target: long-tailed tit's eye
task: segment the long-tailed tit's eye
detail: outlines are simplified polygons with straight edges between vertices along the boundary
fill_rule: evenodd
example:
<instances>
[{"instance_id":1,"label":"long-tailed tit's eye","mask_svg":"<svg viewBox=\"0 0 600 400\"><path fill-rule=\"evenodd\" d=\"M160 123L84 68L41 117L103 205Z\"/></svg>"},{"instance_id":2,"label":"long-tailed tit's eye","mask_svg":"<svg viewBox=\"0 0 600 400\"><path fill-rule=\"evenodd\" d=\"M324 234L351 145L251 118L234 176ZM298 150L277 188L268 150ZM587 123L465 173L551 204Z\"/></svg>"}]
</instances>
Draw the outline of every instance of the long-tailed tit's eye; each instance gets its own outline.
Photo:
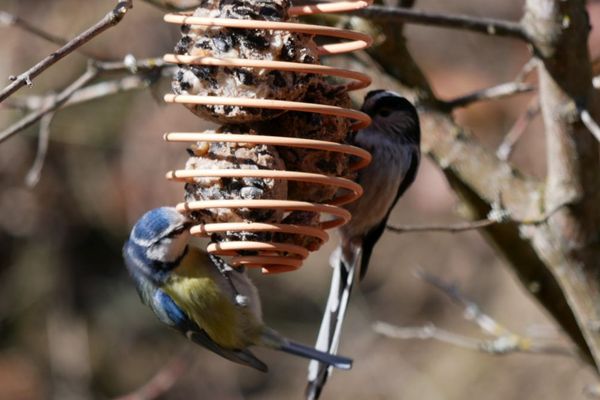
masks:
<instances>
[{"instance_id":1,"label":"long-tailed tit's eye","mask_svg":"<svg viewBox=\"0 0 600 400\"><path fill-rule=\"evenodd\" d=\"M383 108L378 111L377 115L384 117L388 117L391 114L392 110L388 108Z\"/></svg>"}]
</instances>

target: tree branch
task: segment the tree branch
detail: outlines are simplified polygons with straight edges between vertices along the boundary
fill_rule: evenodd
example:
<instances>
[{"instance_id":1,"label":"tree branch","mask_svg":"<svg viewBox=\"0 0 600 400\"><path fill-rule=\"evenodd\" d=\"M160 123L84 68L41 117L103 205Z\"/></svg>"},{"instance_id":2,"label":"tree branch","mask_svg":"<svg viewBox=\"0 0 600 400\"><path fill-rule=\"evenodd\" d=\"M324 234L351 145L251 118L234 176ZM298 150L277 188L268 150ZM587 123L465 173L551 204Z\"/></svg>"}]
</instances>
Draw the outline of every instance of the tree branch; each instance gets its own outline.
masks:
<instances>
[{"instance_id":1,"label":"tree branch","mask_svg":"<svg viewBox=\"0 0 600 400\"><path fill-rule=\"evenodd\" d=\"M46 57L31 68L20 75L10 77L13 83L4 88L0 93L0 103L10 96L25 85L32 86L32 80L48 68L98 35L108 29L118 24L132 7L132 0L119 1L115 8L111 11L97 23L80 34L56 51Z\"/></svg>"},{"instance_id":2,"label":"tree branch","mask_svg":"<svg viewBox=\"0 0 600 400\"><path fill-rule=\"evenodd\" d=\"M600 335L590 327L590 321L600 320L600 283L599 279L600 241L600 158L597 141L581 122L580 110L585 109L596 119L600 114L600 109L592 84L592 69L587 45L590 27L585 0L565 2L558 0L527 0L523 25L532 41L535 54L540 61L538 69L540 102L546 134L547 168L545 207L550 208L557 204L567 202L571 204L551 219L547 225L529 233L538 253L557 280L574 314L594 361L595 370L600 372Z\"/></svg>"},{"instance_id":3,"label":"tree branch","mask_svg":"<svg viewBox=\"0 0 600 400\"><path fill-rule=\"evenodd\" d=\"M443 102L445 106L450 110L461 107L465 107L479 101L495 100L508 97L519 94L528 93L535 90L535 86L527 83L519 82L515 81L501 84L488 88L483 89L458 97L458 98Z\"/></svg>"},{"instance_id":4,"label":"tree branch","mask_svg":"<svg viewBox=\"0 0 600 400\"><path fill-rule=\"evenodd\" d=\"M200 6L201 2L200 0L142 0L142 1L159 9L166 11L175 12L186 11Z\"/></svg>"},{"instance_id":5,"label":"tree branch","mask_svg":"<svg viewBox=\"0 0 600 400\"><path fill-rule=\"evenodd\" d=\"M41 174L48 150L50 134L50 126L54 116L54 112L52 112L45 115L41 118L38 141L38 148L34 162L27 174L25 180L26 185L31 188L36 186L41 177Z\"/></svg>"},{"instance_id":6,"label":"tree branch","mask_svg":"<svg viewBox=\"0 0 600 400\"><path fill-rule=\"evenodd\" d=\"M430 225L405 225L401 226L387 225L386 229L392 232L401 234L402 233L412 233L435 232L457 233L474 230L485 228L498 223L498 221L491 220L486 218L487 219L459 223L450 225L446 224Z\"/></svg>"},{"instance_id":7,"label":"tree branch","mask_svg":"<svg viewBox=\"0 0 600 400\"><path fill-rule=\"evenodd\" d=\"M13 135L23 130L32 125L42 118L43 116L56 110L62 105L78 90L97 77L98 71L91 63L86 72L54 98L54 100L43 106L38 110L31 113L22 119L18 121L0 133L0 143L1 143L8 139Z\"/></svg>"},{"instance_id":8,"label":"tree branch","mask_svg":"<svg viewBox=\"0 0 600 400\"><path fill-rule=\"evenodd\" d=\"M593 136L599 141L600 141L600 127L590 114L588 110L584 109L583 108L580 112L580 116L583 123L588 129Z\"/></svg>"},{"instance_id":9,"label":"tree branch","mask_svg":"<svg viewBox=\"0 0 600 400\"><path fill-rule=\"evenodd\" d=\"M483 339L470 337L454 333L440 328L431 323L425 325L421 327L400 327L381 321L377 321L373 326L374 331L389 338L406 340L415 339L425 340L432 339L466 349L494 355L502 355L512 353L522 353L552 355L557 355L571 357L577 356L577 353L572 349L560 345L550 344L530 343L522 338L504 336L493 339Z\"/></svg>"},{"instance_id":10,"label":"tree branch","mask_svg":"<svg viewBox=\"0 0 600 400\"><path fill-rule=\"evenodd\" d=\"M365 18L376 20L379 22L398 22L464 30L491 35L511 37L523 40L528 42L528 37L519 22L508 21L482 17L454 14L429 12L407 8L375 5L373 5L365 9L353 12L352 14Z\"/></svg>"},{"instance_id":11,"label":"tree branch","mask_svg":"<svg viewBox=\"0 0 600 400\"><path fill-rule=\"evenodd\" d=\"M117 79L100 82L83 87L75 92L60 108L63 109L73 105L79 104L109 96L124 92L146 88L154 82L145 76L137 75L133 76L127 76ZM43 95L41 96L29 96L22 98L16 98L8 100L4 105L7 107L30 111L37 110L46 102L48 98L52 98L56 95Z\"/></svg>"},{"instance_id":12,"label":"tree branch","mask_svg":"<svg viewBox=\"0 0 600 400\"><path fill-rule=\"evenodd\" d=\"M499 204L494 203L491 210L485 219L474 221L463 222L455 224L445 224L423 225L420 226L410 225L399 226L387 225L386 229L395 233L411 233L434 232L458 233L462 232L487 228L493 225L511 222L512 223L517 223L521 225L527 225L536 226L546 223L549 219L563 208L570 205L566 203L558 206L553 210L547 213L543 216L539 218L528 220L515 220L510 217L510 213L502 209Z\"/></svg>"},{"instance_id":13,"label":"tree branch","mask_svg":"<svg viewBox=\"0 0 600 400\"><path fill-rule=\"evenodd\" d=\"M169 74L174 67L169 66L160 59L153 58L137 60L131 55L125 57L125 61L103 62L98 61L89 63L87 72L58 95L33 96L22 99L13 99L2 106L35 110L0 133L0 143L35 123L45 115L57 110L63 106L76 104L124 91L146 87L154 82L164 73ZM84 86L97 77L105 73L118 73L128 72L139 75L124 77L117 80L107 81L88 86Z\"/></svg>"},{"instance_id":14,"label":"tree branch","mask_svg":"<svg viewBox=\"0 0 600 400\"><path fill-rule=\"evenodd\" d=\"M455 285L449 284L437 277L422 270L418 270L417 276L442 292L454 302L463 308L465 319L474 323L480 328L482 332L493 337L493 339L480 339L457 334L439 328L432 324L428 324L422 327L397 327L384 322L377 322L373 325L375 331L385 336L398 339L434 339L463 348L496 355L500 355L518 352L537 354L558 355L572 357L579 357L576 349L553 343L546 343L530 337L524 337L511 331L499 323L489 315L484 313L478 304L466 298Z\"/></svg>"},{"instance_id":15,"label":"tree branch","mask_svg":"<svg viewBox=\"0 0 600 400\"><path fill-rule=\"evenodd\" d=\"M505 136L502 142L496 152L497 157L505 162L509 159L516 144L520 139L533 119L540 113L539 96L534 96L530 101L526 109L517 119L509 131Z\"/></svg>"},{"instance_id":16,"label":"tree branch","mask_svg":"<svg viewBox=\"0 0 600 400\"><path fill-rule=\"evenodd\" d=\"M0 10L0 26L14 26L42 39L60 46L66 45L69 41L52 33L45 31L17 16ZM97 59L101 59L98 57L92 53L79 47L76 51L90 58Z\"/></svg>"},{"instance_id":17,"label":"tree branch","mask_svg":"<svg viewBox=\"0 0 600 400\"><path fill-rule=\"evenodd\" d=\"M422 132L422 148L440 167L454 190L473 213L475 219L485 219L498 194L502 194L503 206L515 220L534 220L553 206L544 206L544 184L524 175L475 142L469 133L456 124L435 96L427 80L412 58L402 34L402 27L389 21L380 25L386 38L384 42L376 44L370 52L383 71L396 80L405 95L419 101ZM586 356L586 360L593 364L592 353L583 332L577 311L571 308L570 295L565 292L559 278L551 270L539 242L534 239L535 233L540 233L542 237L547 237L546 224L524 227L513 221L501 224L493 224L481 230L486 238L502 253L524 286L551 314ZM571 60L579 65L581 60L570 57L562 60ZM556 204L566 204L568 200Z\"/></svg>"}]
</instances>

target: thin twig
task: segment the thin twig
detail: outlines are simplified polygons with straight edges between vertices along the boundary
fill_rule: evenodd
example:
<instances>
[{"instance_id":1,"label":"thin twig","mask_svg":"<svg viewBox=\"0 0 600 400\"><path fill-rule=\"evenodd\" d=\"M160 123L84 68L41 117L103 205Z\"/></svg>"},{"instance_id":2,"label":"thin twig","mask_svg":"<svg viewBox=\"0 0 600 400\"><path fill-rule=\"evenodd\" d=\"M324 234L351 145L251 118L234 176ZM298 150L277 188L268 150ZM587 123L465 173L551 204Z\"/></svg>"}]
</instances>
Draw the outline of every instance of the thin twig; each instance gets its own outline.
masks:
<instances>
[{"instance_id":1,"label":"thin twig","mask_svg":"<svg viewBox=\"0 0 600 400\"><path fill-rule=\"evenodd\" d=\"M0 133L0 143L2 143L13 135L23 130L32 125L43 117L43 116L56 110L62 105L78 90L98 76L98 70L90 64L87 71L55 97L55 100L35 111L29 114Z\"/></svg>"},{"instance_id":2,"label":"thin twig","mask_svg":"<svg viewBox=\"0 0 600 400\"><path fill-rule=\"evenodd\" d=\"M193 363L193 353L186 349L174 356L145 384L138 389L131 393L117 398L114 400L153 400L159 398L171 389L184 374L184 373L190 369Z\"/></svg>"},{"instance_id":3,"label":"thin twig","mask_svg":"<svg viewBox=\"0 0 600 400\"><path fill-rule=\"evenodd\" d=\"M566 356L569 357L576 357L577 355L572 349L556 344L536 344L530 343L526 340L519 340L518 337L506 336L500 337L493 339L483 339L471 337L454 333L440 328L431 323L420 327L400 327L381 321L377 321L372 327L377 333L390 338L406 340L415 339L425 340L432 339L466 349L496 355L501 355L519 352L523 353Z\"/></svg>"},{"instance_id":4,"label":"thin twig","mask_svg":"<svg viewBox=\"0 0 600 400\"><path fill-rule=\"evenodd\" d=\"M154 83L162 76L171 77L176 69L176 66L167 65L161 58L152 58L137 60L130 55L125 57L126 61L100 62L95 62L94 65L98 71L98 74L127 72L137 74L133 76L126 76L118 79L105 81L84 87L75 92L63 106L63 108L69 106L81 103L126 91L145 88ZM5 108L14 108L24 110L37 110L47 101L48 97L55 97L53 93L49 95L37 95L22 97L17 97L9 99L0 105L0 109Z\"/></svg>"},{"instance_id":5,"label":"thin twig","mask_svg":"<svg viewBox=\"0 0 600 400\"><path fill-rule=\"evenodd\" d=\"M586 109L581 109L580 112L580 116L583 123L594 137L599 141L600 141L600 127L590 114L588 110Z\"/></svg>"},{"instance_id":6,"label":"thin twig","mask_svg":"<svg viewBox=\"0 0 600 400\"><path fill-rule=\"evenodd\" d=\"M0 26L13 26L21 29L47 41L58 45L63 46L67 44L67 40L52 33L43 30L25 20L20 17L4 11L0 11ZM90 51L81 48L77 48L76 51L88 57L95 59L101 59Z\"/></svg>"},{"instance_id":7,"label":"thin twig","mask_svg":"<svg viewBox=\"0 0 600 400\"><path fill-rule=\"evenodd\" d=\"M536 89L532 84L514 81L516 82L510 82L483 89L464 95L452 100L446 101L442 104L450 110L460 107L465 107L475 102L500 99L518 94L527 93Z\"/></svg>"},{"instance_id":8,"label":"thin twig","mask_svg":"<svg viewBox=\"0 0 600 400\"><path fill-rule=\"evenodd\" d=\"M442 279L419 268L416 272L417 277L441 291L455 303L464 308L464 315L466 319L477 324L480 329L485 333L494 336L502 336L511 334L511 332L482 311L480 307L461 293L456 285L444 282Z\"/></svg>"},{"instance_id":9,"label":"thin twig","mask_svg":"<svg viewBox=\"0 0 600 400\"><path fill-rule=\"evenodd\" d=\"M154 58L137 60L129 54L123 61L107 62L90 62L87 72L58 95L32 96L21 99L12 99L1 106L32 110L32 112L0 133L0 143L35 123L45 115L65 106L84 102L125 91L144 88L152 84L163 74L170 74L175 67L168 66L160 59ZM138 75L125 77L116 80L101 82L90 86L86 86L89 82L104 73L116 73L119 72L134 73Z\"/></svg>"},{"instance_id":10,"label":"thin twig","mask_svg":"<svg viewBox=\"0 0 600 400\"><path fill-rule=\"evenodd\" d=\"M169 11L186 11L197 7L201 4L200 0L192 1L183 1L183 5L181 1L159 0L142 0L144 2L162 10Z\"/></svg>"},{"instance_id":11,"label":"thin twig","mask_svg":"<svg viewBox=\"0 0 600 400\"><path fill-rule=\"evenodd\" d=\"M463 222L450 225L446 224L430 225L405 225L399 226L387 225L387 230L396 233L440 232L452 233L456 233L484 228L499 223L496 221L488 219L479 220L470 222Z\"/></svg>"},{"instance_id":12,"label":"thin twig","mask_svg":"<svg viewBox=\"0 0 600 400\"><path fill-rule=\"evenodd\" d=\"M472 350L480 350L480 346L481 340L457 334L441 329L430 323L420 327L400 327L382 321L378 321L373 324L373 328L377 333L390 338L406 340L413 339L433 339L460 347L466 348Z\"/></svg>"},{"instance_id":13,"label":"thin twig","mask_svg":"<svg viewBox=\"0 0 600 400\"><path fill-rule=\"evenodd\" d=\"M592 80L592 84L595 89L600 89L600 75L595 75Z\"/></svg>"},{"instance_id":14,"label":"thin twig","mask_svg":"<svg viewBox=\"0 0 600 400\"><path fill-rule=\"evenodd\" d=\"M517 220L513 219L507 214L505 210L496 210L504 213L502 218L490 217L480 220L450 224L415 225L403 225L401 226L387 225L386 229L392 232L401 234L406 233L438 232L449 233L457 233L486 228L498 224L510 222L522 225L530 225L537 226L545 223L558 211L570 203L564 203L559 205L549 212L538 218L526 220Z\"/></svg>"},{"instance_id":15,"label":"thin twig","mask_svg":"<svg viewBox=\"0 0 600 400\"><path fill-rule=\"evenodd\" d=\"M128 91L147 88L153 82L143 76L136 75L132 76L127 76L119 79L104 81L81 88L72 95L67 102L62 105L61 109L74 105L84 103L93 100ZM5 104L6 107L30 111L39 109L49 97L55 97L52 95L45 95L41 96L29 96L21 98L16 98L8 100Z\"/></svg>"},{"instance_id":16,"label":"thin twig","mask_svg":"<svg viewBox=\"0 0 600 400\"><path fill-rule=\"evenodd\" d=\"M42 117L40 123L38 142L38 148L34 162L27 174L25 180L26 185L31 188L35 187L38 183L41 177L41 173L46 157L49 145L50 131L50 126L55 114L54 112L50 112Z\"/></svg>"},{"instance_id":17,"label":"thin twig","mask_svg":"<svg viewBox=\"0 0 600 400\"><path fill-rule=\"evenodd\" d=\"M25 85L32 85L32 80L48 68L98 35L108 29L118 24L123 18L132 6L132 0L125 0L119 2L116 7L103 17L100 21L77 36L62 47L49 55L25 72L18 76L9 78L14 81L0 92L0 103Z\"/></svg>"},{"instance_id":18,"label":"thin twig","mask_svg":"<svg viewBox=\"0 0 600 400\"><path fill-rule=\"evenodd\" d=\"M427 25L455 29L467 30L483 34L512 37L527 41L529 41L526 33L519 22L508 21L504 20L489 18L456 14L440 13L431 12L399 7L373 5L365 9L352 12L353 14L364 18Z\"/></svg>"},{"instance_id":19,"label":"thin twig","mask_svg":"<svg viewBox=\"0 0 600 400\"><path fill-rule=\"evenodd\" d=\"M447 283L437 277L422 270L417 270L417 276L442 292L463 309L465 319L474 323L486 334L492 336L492 339L484 339L468 337L441 329L432 324L428 324L422 327L397 327L384 322L378 322L374 324L374 330L383 335L399 339L434 339L460 347L496 355L513 353L517 352L575 357L579 356L574 348L550 342L535 342L533 339L516 334L503 326L490 316L484 313L478 304L466 298L455 285Z\"/></svg>"},{"instance_id":20,"label":"thin twig","mask_svg":"<svg viewBox=\"0 0 600 400\"><path fill-rule=\"evenodd\" d=\"M600 399L600 384L589 384L584 386L583 392L586 397L593 399Z\"/></svg>"},{"instance_id":21,"label":"thin twig","mask_svg":"<svg viewBox=\"0 0 600 400\"><path fill-rule=\"evenodd\" d=\"M517 119L509 131L505 136L502 143L501 143L496 152L497 157L506 162L510 157L516 144L520 139L533 119L539 114L540 108L539 97L535 96L530 101L525 111Z\"/></svg>"},{"instance_id":22,"label":"thin twig","mask_svg":"<svg viewBox=\"0 0 600 400\"><path fill-rule=\"evenodd\" d=\"M539 62L537 58L530 58L523 66L518 74L515 78L514 82L523 82L537 67L539 63Z\"/></svg>"},{"instance_id":23,"label":"thin twig","mask_svg":"<svg viewBox=\"0 0 600 400\"><path fill-rule=\"evenodd\" d=\"M353 11L347 14L380 21L387 21L418 24L453 29L466 30L484 34L517 38L529 42L529 37L519 22L490 18L458 14L440 13L418 10L406 7L372 5L364 9ZM300 0L297 5L310 5L323 3L323 0ZM172 3L167 0L144 0L151 3Z\"/></svg>"},{"instance_id":24,"label":"thin twig","mask_svg":"<svg viewBox=\"0 0 600 400\"><path fill-rule=\"evenodd\" d=\"M126 72L133 73L153 71L159 70L166 67L168 64L161 58L154 57L137 60L133 55L129 54L122 59L124 60L103 62L96 62L95 65L101 72Z\"/></svg>"}]
</instances>

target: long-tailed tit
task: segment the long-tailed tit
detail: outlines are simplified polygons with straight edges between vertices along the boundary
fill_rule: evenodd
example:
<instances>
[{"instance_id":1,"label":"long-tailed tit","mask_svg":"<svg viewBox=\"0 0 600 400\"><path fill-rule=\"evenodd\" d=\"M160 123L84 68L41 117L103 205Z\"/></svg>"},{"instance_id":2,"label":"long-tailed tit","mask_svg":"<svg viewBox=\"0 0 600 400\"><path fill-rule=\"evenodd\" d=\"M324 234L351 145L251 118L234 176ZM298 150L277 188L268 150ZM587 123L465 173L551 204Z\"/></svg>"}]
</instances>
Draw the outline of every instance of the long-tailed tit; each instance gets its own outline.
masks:
<instances>
[{"instance_id":1,"label":"long-tailed tit","mask_svg":"<svg viewBox=\"0 0 600 400\"><path fill-rule=\"evenodd\" d=\"M357 180L365 190L363 196L346 207L353 215L352 220L340 229L341 243L331 257L330 262L334 270L327 304L316 345L317 349L335 354L339 344L341 329L353 284L356 269L360 267L360 280L365 276L374 247L384 231L390 214L397 201L415 180L420 161L420 127L417 111L409 101L394 92L383 90L377 90L367 93L361 110L372 118L372 125L359 131L354 138L354 144L369 151L373 157L371 164L359 172ZM332 369L328 366L311 360L308 377L307 398L317 399Z\"/></svg>"}]
</instances>

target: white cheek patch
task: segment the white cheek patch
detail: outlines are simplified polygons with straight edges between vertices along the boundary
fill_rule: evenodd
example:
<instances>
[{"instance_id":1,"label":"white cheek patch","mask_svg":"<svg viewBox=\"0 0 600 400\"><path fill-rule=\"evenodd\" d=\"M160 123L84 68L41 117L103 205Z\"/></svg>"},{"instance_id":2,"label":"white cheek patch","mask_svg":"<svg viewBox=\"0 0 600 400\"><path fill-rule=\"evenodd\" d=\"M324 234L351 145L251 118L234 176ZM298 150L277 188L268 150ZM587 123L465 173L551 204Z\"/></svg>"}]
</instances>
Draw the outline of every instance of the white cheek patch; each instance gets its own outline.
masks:
<instances>
[{"instance_id":1,"label":"white cheek patch","mask_svg":"<svg viewBox=\"0 0 600 400\"><path fill-rule=\"evenodd\" d=\"M156 244L150 247L147 253L148 257L155 260L165 262L174 262L178 260L184 252L186 247L188 244L190 235L187 230L179 235L172 238L165 238L161 240Z\"/></svg>"},{"instance_id":2,"label":"white cheek patch","mask_svg":"<svg viewBox=\"0 0 600 400\"><path fill-rule=\"evenodd\" d=\"M147 251L147 257L150 259L160 261L167 261L167 257L169 246L170 239L163 239L158 243L150 246Z\"/></svg>"}]
</instances>

